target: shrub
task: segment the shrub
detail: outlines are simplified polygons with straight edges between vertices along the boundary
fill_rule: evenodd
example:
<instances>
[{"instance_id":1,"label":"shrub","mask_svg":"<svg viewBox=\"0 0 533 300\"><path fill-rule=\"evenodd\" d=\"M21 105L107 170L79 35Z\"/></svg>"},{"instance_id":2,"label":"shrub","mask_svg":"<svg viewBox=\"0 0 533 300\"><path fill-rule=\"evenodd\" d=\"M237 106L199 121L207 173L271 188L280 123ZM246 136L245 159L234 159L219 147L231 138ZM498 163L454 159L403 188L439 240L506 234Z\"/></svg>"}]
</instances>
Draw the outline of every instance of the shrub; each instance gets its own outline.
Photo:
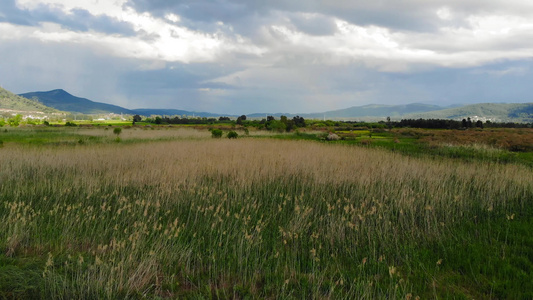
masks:
<instances>
[{"instance_id":1,"label":"shrub","mask_svg":"<svg viewBox=\"0 0 533 300\"><path fill-rule=\"evenodd\" d=\"M218 129L212 129L211 131L213 139L214 138L221 138L223 133L222 130Z\"/></svg>"},{"instance_id":2,"label":"shrub","mask_svg":"<svg viewBox=\"0 0 533 300\"><path fill-rule=\"evenodd\" d=\"M121 134L122 130L122 128L118 127L116 127L112 130L114 131L112 132L118 136Z\"/></svg>"},{"instance_id":3,"label":"shrub","mask_svg":"<svg viewBox=\"0 0 533 300\"><path fill-rule=\"evenodd\" d=\"M76 125L78 124L73 123L75 122L67 121L65 124L65 126L74 127L78 126Z\"/></svg>"},{"instance_id":4,"label":"shrub","mask_svg":"<svg viewBox=\"0 0 533 300\"><path fill-rule=\"evenodd\" d=\"M340 139L340 138L337 134L333 133L329 133L327 137L325 138L329 141L336 141Z\"/></svg>"},{"instance_id":5,"label":"shrub","mask_svg":"<svg viewBox=\"0 0 533 300\"><path fill-rule=\"evenodd\" d=\"M9 119L8 120L8 124L12 127L18 127L22 120L22 115L18 114L17 115Z\"/></svg>"},{"instance_id":6,"label":"shrub","mask_svg":"<svg viewBox=\"0 0 533 300\"><path fill-rule=\"evenodd\" d=\"M230 131L229 133L228 131L227 137L230 139L236 139L238 137L238 133L234 131Z\"/></svg>"}]
</instances>

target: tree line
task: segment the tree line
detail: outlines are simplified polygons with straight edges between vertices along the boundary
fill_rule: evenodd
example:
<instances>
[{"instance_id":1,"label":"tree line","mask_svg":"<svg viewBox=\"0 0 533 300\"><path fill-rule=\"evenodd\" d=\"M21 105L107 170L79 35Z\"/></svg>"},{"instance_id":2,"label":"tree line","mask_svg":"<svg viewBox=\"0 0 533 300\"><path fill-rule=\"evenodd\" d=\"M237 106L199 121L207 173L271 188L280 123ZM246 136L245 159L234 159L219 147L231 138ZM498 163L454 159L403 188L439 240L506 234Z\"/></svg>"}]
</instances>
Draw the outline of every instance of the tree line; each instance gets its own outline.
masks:
<instances>
[{"instance_id":1,"label":"tree line","mask_svg":"<svg viewBox=\"0 0 533 300\"><path fill-rule=\"evenodd\" d=\"M133 124L141 121L154 124L212 124L226 124L255 127L259 129L263 129L281 132L286 131L291 131L298 128L302 128L311 125L315 127L322 125L326 127L357 127L380 128L410 128L445 129L491 128L528 128L532 127L532 123L495 122L478 120L474 121L470 118L466 118L461 120L441 119L403 119L399 121L392 121L388 117L386 121L372 122L344 121L332 121L306 120L302 117L298 116L291 118L283 115L277 120L274 116L268 116L261 120L250 120L244 115L239 116L236 120L229 117L224 116L217 118L211 118L201 117L191 118L175 116L171 117L163 116L148 117L143 120L141 116L135 115L133 118Z\"/></svg>"},{"instance_id":2,"label":"tree line","mask_svg":"<svg viewBox=\"0 0 533 300\"><path fill-rule=\"evenodd\" d=\"M404 128L409 127L416 128L439 129L457 129L480 128L528 128L533 127L531 123L498 122L492 122L488 120L484 122L480 120L472 121L471 118L467 118L460 121L456 120L444 119L403 119L400 121L387 121L389 127Z\"/></svg>"}]
</instances>

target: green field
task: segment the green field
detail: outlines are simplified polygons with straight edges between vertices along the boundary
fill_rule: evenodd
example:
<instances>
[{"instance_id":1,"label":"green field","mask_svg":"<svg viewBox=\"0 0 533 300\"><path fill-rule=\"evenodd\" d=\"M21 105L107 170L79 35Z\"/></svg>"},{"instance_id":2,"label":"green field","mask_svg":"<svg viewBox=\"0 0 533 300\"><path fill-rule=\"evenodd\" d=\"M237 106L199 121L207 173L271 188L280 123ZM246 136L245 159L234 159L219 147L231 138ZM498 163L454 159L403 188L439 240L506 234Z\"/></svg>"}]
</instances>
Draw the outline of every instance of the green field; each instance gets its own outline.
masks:
<instances>
[{"instance_id":1,"label":"green field","mask_svg":"<svg viewBox=\"0 0 533 300\"><path fill-rule=\"evenodd\" d=\"M4 228L0 233L0 299L181 299L185 298L260 299L533 299L533 170L526 157L504 161L493 157L512 151L473 145L435 146L419 137L383 132L360 131L360 135L333 142L323 141L324 133L306 132L277 135L261 131L239 132L239 139L213 139L209 131L178 127L125 127L117 136L111 128L2 128L0 137L0 221ZM481 154L466 156L438 152L447 147L463 147L465 153L476 151Z\"/></svg>"}]
</instances>

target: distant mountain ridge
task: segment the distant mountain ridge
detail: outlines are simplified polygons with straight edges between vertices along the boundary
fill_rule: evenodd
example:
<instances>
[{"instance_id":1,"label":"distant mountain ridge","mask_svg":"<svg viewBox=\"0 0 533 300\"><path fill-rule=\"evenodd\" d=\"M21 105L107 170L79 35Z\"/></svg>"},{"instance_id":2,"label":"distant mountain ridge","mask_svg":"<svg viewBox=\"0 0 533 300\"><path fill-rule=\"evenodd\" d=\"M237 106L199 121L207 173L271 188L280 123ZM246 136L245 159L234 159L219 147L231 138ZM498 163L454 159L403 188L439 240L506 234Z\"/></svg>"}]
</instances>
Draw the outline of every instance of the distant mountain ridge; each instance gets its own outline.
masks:
<instances>
[{"instance_id":1,"label":"distant mountain ridge","mask_svg":"<svg viewBox=\"0 0 533 300\"><path fill-rule=\"evenodd\" d=\"M286 113L258 113L248 114L247 118L264 118L268 115L278 117L284 115L291 118L297 115L310 119L353 120L367 121L372 120L382 120L389 117L397 120L411 118L438 119L459 119L471 117L499 122L518 122L533 123L533 103L523 103L519 104L507 103L484 103L459 106L455 105L451 108L419 103L412 103L403 105L385 105L373 104L323 112L315 113L292 114ZM95 102L85 98L76 97L61 89L44 92L33 92L20 95L24 97L35 100L30 103L39 103L53 108L64 111L88 114L114 113L135 114L146 116L154 115L173 116L219 117L220 116L237 117L237 115L220 114L205 112L196 112L174 109L153 109L149 108L137 109L127 109L119 106L103 103Z\"/></svg>"},{"instance_id":2,"label":"distant mountain ridge","mask_svg":"<svg viewBox=\"0 0 533 300\"><path fill-rule=\"evenodd\" d=\"M304 114L304 117L313 118L321 118L324 116L332 118L346 118L369 117L399 117L406 114L413 113L420 113L444 109L441 106L417 103L411 103L413 104L399 105L385 105L373 104L361 106L356 106L344 109L329 111L322 113Z\"/></svg>"},{"instance_id":3,"label":"distant mountain ridge","mask_svg":"<svg viewBox=\"0 0 533 300\"><path fill-rule=\"evenodd\" d=\"M41 92L32 92L20 94L20 96L40 102L47 106L55 108L59 110L66 111L74 113L91 114L114 113L118 114L122 113L129 114L136 114L133 111L119 106L103 103L91 101L91 100L74 96L62 89L51 90L53 91Z\"/></svg>"},{"instance_id":4,"label":"distant mountain ridge","mask_svg":"<svg viewBox=\"0 0 533 300\"><path fill-rule=\"evenodd\" d=\"M481 103L477 104L467 105L460 107L422 113L416 113L404 115L403 118L448 119L461 119L470 117L474 117L480 119L490 120L494 122L512 122L533 123L533 103Z\"/></svg>"},{"instance_id":5,"label":"distant mountain ridge","mask_svg":"<svg viewBox=\"0 0 533 300\"><path fill-rule=\"evenodd\" d=\"M232 115L224 115L206 112L194 112L182 110L174 109L150 109L144 108L142 109L133 109L132 111L140 115L146 116L157 115L174 116L176 115L181 116L185 115L185 116L208 117L206 118L213 117L228 116L237 117Z\"/></svg>"}]
</instances>

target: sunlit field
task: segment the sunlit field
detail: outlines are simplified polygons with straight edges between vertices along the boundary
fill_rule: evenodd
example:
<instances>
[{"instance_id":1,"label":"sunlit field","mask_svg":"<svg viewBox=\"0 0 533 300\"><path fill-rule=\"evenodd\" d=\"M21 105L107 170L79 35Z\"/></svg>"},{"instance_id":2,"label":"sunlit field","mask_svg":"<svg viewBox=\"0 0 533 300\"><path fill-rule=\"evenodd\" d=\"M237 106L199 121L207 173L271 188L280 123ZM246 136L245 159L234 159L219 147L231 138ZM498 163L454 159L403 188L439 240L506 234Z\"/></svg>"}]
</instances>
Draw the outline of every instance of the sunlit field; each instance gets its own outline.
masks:
<instances>
[{"instance_id":1,"label":"sunlit field","mask_svg":"<svg viewBox=\"0 0 533 300\"><path fill-rule=\"evenodd\" d=\"M384 150L350 145L262 138L213 139L207 130L182 129L176 130L127 129L115 136L112 129L75 129L71 144L46 143L33 146L12 141L0 149L0 271L0 299L125 299L235 298L240 299L373 299L377 298L402 299L455 298L462 299L533 298L533 169L519 164L498 164L481 160L469 162L444 158L415 158Z\"/></svg>"}]
</instances>

